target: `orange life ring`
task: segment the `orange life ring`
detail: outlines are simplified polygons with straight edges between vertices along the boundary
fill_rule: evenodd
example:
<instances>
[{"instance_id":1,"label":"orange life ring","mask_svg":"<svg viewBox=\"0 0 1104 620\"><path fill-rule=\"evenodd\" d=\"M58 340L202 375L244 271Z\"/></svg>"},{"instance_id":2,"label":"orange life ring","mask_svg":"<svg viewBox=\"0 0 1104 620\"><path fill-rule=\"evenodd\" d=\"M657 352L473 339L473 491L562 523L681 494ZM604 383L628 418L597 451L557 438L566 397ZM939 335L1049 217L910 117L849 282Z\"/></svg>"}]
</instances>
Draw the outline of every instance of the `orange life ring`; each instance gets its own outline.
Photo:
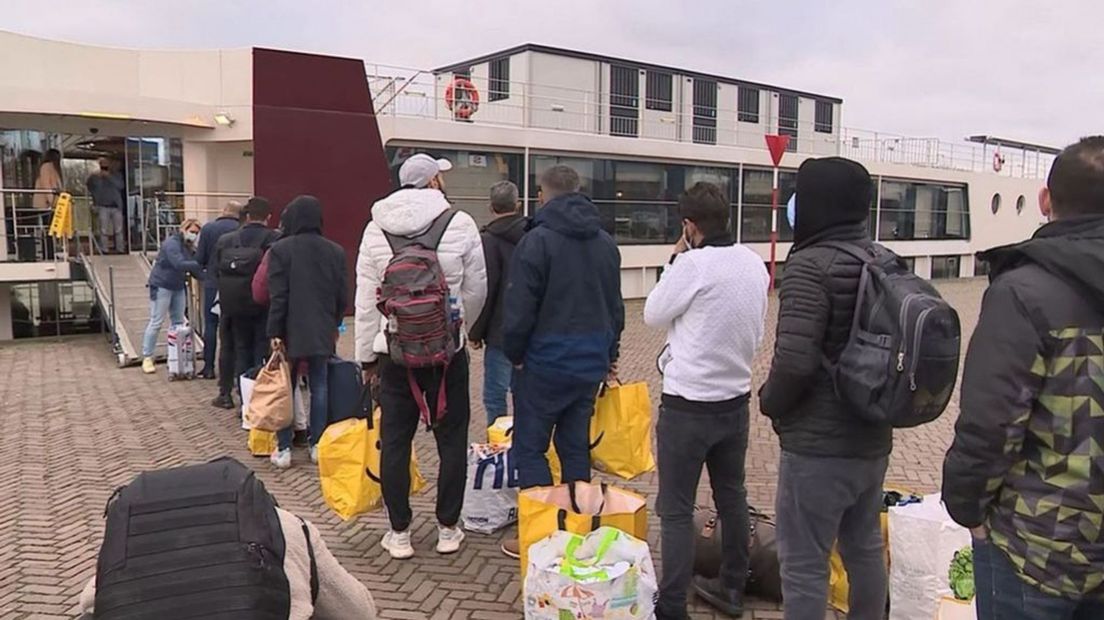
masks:
<instances>
[{"instance_id":1,"label":"orange life ring","mask_svg":"<svg viewBox=\"0 0 1104 620\"><path fill-rule=\"evenodd\" d=\"M446 107L453 112L458 119L469 119L479 108L479 94L475 86L470 79L462 77L455 77L446 89L445 94Z\"/></svg>"},{"instance_id":2,"label":"orange life ring","mask_svg":"<svg viewBox=\"0 0 1104 620\"><path fill-rule=\"evenodd\" d=\"M999 173L1002 169L1005 160L1004 159L999 152L995 152L993 162L993 170Z\"/></svg>"}]
</instances>

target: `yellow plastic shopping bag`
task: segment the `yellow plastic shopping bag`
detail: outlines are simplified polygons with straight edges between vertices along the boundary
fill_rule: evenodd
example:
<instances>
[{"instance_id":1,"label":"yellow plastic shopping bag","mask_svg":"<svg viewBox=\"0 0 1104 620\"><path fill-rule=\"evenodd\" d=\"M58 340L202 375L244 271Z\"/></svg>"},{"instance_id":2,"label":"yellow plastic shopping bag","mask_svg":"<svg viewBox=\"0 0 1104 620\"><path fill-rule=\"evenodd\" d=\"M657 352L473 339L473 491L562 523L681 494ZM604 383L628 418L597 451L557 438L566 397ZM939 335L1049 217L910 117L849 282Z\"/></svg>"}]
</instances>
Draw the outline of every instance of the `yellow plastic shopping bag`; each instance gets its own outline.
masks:
<instances>
[{"instance_id":1,"label":"yellow plastic shopping bag","mask_svg":"<svg viewBox=\"0 0 1104 620\"><path fill-rule=\"evenodd\" d=\"M370 420L353 418L334 423L325 430L319 442L319 472L323 496L326 503L338 516L345 520L377 508L382 504L382 490L380 484L380 412L378 408ZM415 455L412 451L410 467L411 495L420 492L426 484L417 467Z\"/></svg>"},{"instance_id":2,"label":"yellow plastic shopping bag","mask_svg":"<svg viewBox=\"0 0 1104 620\"><path fill-rule=\"evenodd\" d=\"M528 548L557 530L562 530L581 535L586 535L602 526L614 527L642 540L647 540L647 511L645 498L632 492L604 484L577 482L569 484L526 489L519 492L518 500L520 561L523 579L528 566Z\"/></svg>"},{"instance_id":3,"label":"yellow plastic shopping bag","mask_svg":"<svg viewBox=\"0 0 1104 620\"><path fill-rule=\"evenodd\" d=\"M514 420L513 416L500 416L488 429L488 443L498 446L511 446ZM555 451L554 445L550 445L546 457L549 463L553 481L553 484L559 484L562 479L562 469L560 460Z\"/></svg>"},{"instance_id":4,"label":"yellow plastic shopping bag","mask_svg":"<svg viewBox=\"0 0 1104 620\"><path fill-rule=\"evenodd\" d=\"M837 546L833 546L829 561L830 572L829 591L829 602L832 607L844 613L849 612L849 583L848 576ZM881 530L884 546L887 568L889 563L888 512L883 512L880 517Z\"/></svg>"},{"instance_id":5,"label":"yellow plastic shopping bag","mask_svg":"<svg viewBox=\"0 0 1104 620\"><path fill-rule=\"evenodd\" d=\"M249 430L247 444L250 451L253 456L268 456L277 450L277 438L276 433L253 428Z\"/></svg>"},{"instance_id":6,"label":"yellow plastic shopping bag","mask_svg":"<svg viewBox=\"0 0 1104 620\"><path fill-rule=\"evenodd\" d=\"M653 471L656 465L652 449L652 410L647 383L639 382L630 384L616 384L605 386L596 401L595 412L590 424L591 462L594 469L629 480L641 474Z\"/></svg>"}]
</instances>

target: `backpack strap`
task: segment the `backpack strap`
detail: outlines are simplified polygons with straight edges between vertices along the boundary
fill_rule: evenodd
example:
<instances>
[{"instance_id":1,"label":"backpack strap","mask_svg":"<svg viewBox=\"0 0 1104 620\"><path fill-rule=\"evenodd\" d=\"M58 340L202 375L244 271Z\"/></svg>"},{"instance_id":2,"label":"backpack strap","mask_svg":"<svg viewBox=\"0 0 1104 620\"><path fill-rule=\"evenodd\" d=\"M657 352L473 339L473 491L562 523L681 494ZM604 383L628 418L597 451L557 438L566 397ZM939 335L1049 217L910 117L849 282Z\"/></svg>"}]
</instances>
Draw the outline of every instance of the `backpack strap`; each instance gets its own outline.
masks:
<instances>
[{"instance_id":1,"label":"backpack strap","mask_svg":"<svg viewBox=\"0 0 1104 620\"><path fill-rule=\"evenodd\" d=\"M310 564L310 579L311 601L313 605L316 601L319 593L319 578L317 565L309 530L308 526L305 520L299 517L303 534L305 538L307 547Z\"/></svg>"},{"instance_id":2,"label":"backpack strap","mask_svg":"<svg viewBox=\"0 0 1104 620\"><path fill-rule=\"evenodd\" d=\"M875 256L865 248L853 242L837 241L824 241L815 245L833 248L856 258L865 264L871 264L875 262Z\"/></svg>"},{"instance_id":3,"label":"backpack strap","mask_svg":"<svg viewBox=\"0 0 1104 620\"><path fill-rule=\"evenodd\" d=\"M408 237L393 234L383 231L385 237L393 253L415 244L420 245L430 250L436 251L449 225L458 212L454 209L448 209L437 217L426 231L418 235Z\"/></svg>"}]
</instances>

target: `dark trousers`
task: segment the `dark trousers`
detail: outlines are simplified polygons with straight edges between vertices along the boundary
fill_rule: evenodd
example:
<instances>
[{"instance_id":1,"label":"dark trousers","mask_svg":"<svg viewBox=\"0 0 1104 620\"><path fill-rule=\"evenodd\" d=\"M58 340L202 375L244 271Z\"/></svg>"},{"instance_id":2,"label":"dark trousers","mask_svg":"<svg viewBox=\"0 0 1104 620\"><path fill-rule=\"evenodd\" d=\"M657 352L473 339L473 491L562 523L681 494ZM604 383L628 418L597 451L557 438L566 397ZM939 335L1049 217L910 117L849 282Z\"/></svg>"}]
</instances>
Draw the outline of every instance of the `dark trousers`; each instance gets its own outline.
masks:
<instances>
[{"instance_id":1,"label":"dark trousers","mask_svg":"<svg viewBox=\"0 0 1104 620\"><path fill-rule=\"evenodd\" d=\"M238 378L235 374L235 360L234 341L235 335L232 321L227 317L221 317L219 324L219 340L222 344L218 352L218 383L220 395L229 396L232 390L238 384Z\"/></svg>"},{"instance_id":2,"label":"dark trousers","mask_svg":"<svg viewBox=\"0 0 1104 620\"><path fill-rule=\"evenodd\" d=\"M219 332L219 316L211 311L217 294L217 288L204 288L203 297L204 333L203 331L204 347L203 355L205 372L214 372Z\"/></svg>"},{"instance_id":3,"label":"dark trousers","mask_svg":"<svg viewBox=\"0 0 1104 620\"><path fill-rule=\"evenodd\" d=\"M678 410L667 406L661 407L657 428L659 486L656 510L661 519L662 573L658 611L671 617L685 617L688 590L693 572L695 538L693 513L703 465L708 468L713 497L721 523L722 547L721 581L727 587L742 593L746 583L749 561L749 517L745 484L745 460L748 442L748 404L746 400L728 412L695 412Z\"/></svg>"},{"instance_id":4,"label":"dark trousers","mask_svg":"<svg viewBox=\"0 0 1104 620\"><path fill-rule=\"evenodd\" d=\"M593 415L598 384L587 382L568 382L552 379L523 369L514 372L512 389L515 415L513 431L513 451L518 473L519 485L522 489L540 486L550 486L553 482L546 454L553 437L557 454L561 462L563 482L589 481L591 474L589 435L590 420Z\"/></svg>"},{"instance_id":5,"label":"dark trousers","mask_svg":"<svg viewBox=\"0 0 1104 620\"><path fill-rule=\"evenodd\" d=\"M974 575L976 591L977 616L979 620L1095 620L1104 618L1104 600L1088 600L1080 601L1047 594L1022 580L1017 569L1004 552L989 539L982 541L974 539L973 544Z\"/></svg>"},{"instance_id":6,"label":"dark trousers","mask_svg":"<svg viewBox=\"0 0 1104 620\"><path fill-rule=\"evenodd\" d=\"M492 425L496 419L507 414L507 394L510 388L513 370L513 366L501 348L494 347L487 345L484 350L484 380L483 399L487 420L488 427Z\"/></svg>"},{"instance_id":7,"label":"dark trousers","mask_svg":"<svg viewBox=\"0 0 1104 620\"><path fill-rule=\"evenodd\" d=\"M307 358L307 379L310 390L309 417L310 445L314 447L318 443L327 425L329 412L328 391L328 382L329 356L316 356ZM278 443L281 450L291 448L294 436L294 424L278 433ZM292 384L297 386L299 375L299 364L292 364Z\"/></svg>"},{"instance_id":8,"label":"dark trousers","mask_svg":"<svg viewBox=\"0 0 1104 620\"><path fill-rule=\"evenodd\" d=\"M776 504L778 546L784 599L784 617L788 620L804 620L824 617L828 599L829 577L829 557L833 544L838 541L840 555L850 581L849 620L883 620L885 613L887 594L887 578L880 519L883 506L883 483L889 457L869 459L814 457L782 452Z\"/></svg>"},{"instance_id":9,"label":"dark trousers","mask_svg":"<svg viewBox=\"0 0 1104 620\"><path fill-rule=\"evenodd\" d=\"M469 359L466 351L460 351L453 359L446 372L436 369L414 369L415 382L423 390L431 411L435 410L443 373L445 380L447 414L433 429L440 462L437 483L436 514L439 524L450 528L458 524L465 492L470 409L469 392ZM407 369L391 362L389 358L381 357L379 370L381 419L381 487L392 530L402 532L409 528L412 517L409 499L411 481L409 469L413 440L421 425L419 408L412 392Z\"/></svg>"}]
</instances>

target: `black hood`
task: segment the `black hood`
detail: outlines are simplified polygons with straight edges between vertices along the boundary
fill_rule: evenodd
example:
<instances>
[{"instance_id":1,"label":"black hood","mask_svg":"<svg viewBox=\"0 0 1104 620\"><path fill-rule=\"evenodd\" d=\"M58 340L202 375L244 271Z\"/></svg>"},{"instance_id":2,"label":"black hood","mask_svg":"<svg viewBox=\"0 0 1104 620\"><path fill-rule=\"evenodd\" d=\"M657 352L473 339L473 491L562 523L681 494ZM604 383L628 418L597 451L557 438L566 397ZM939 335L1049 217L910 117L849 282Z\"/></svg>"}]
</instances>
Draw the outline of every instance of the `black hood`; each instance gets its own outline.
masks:
<instances>
[{"instance_id":1,"label":"black hood","mask_svg":"<svg viewBox=\"0 0 1104 620\"><path fill-rule=\"evenodd\" d=\"M484 227L483 231L500 238L514 245L518 243L527 230L529 223L526 217L520 214L515 214L499 217L493 220Z\"/></svg>"},{"instance_id":2,"label":"black hood","mask_svg":"<svg viewBox=\"0 0 1104 620\"><path fill-rule=\"evenodd\" d=\"M320 234L322 230L322 207L320 202L317 198L307 195L301 195L292 200L286 207L281 219L286 235L295 235L305 233L315 233Z\"/></svg>"},{"instance_id":3,"label":"black hood","mask_svg":"<svg viewBox=\"0 0 1104 620\"><path fill-rule=\"evenodd\" d=\"M1104 216L1096 215L1057 220L1041 227L1031 239L1015 244L994 248L977 254L977 258L989 262L991 279L1006 271L1028 262L1038 265L1053 275L1067 282L1095 301L1100 308L1104 308Z\"/></svg>"},{"instance_id":4,"label":"black hood","mask_svg":"<svg viewBox=\"0 0 1104 620\"><path fill-rule=\"evenodd\" d=\"M589 198L580 193L573 193L559 196L545 203L538 211L533 221L533 226L545 226L561 234L576 238L584 239L596 237L601 229L600 214Z\"/></svg>"},{"instance_id":5,"label":"black hood","mask_svg":"<svg viewBox=\"0 0 1104 620\"><path fill-rule=\"evenodd\" d=\"M796 181L796 205L794 235L794 242L802 245L829 229L854 228L856 224L864 225L868 219L873 197L873 185L868 171L860 163L840 157L829 157L817 159L807 159L799 168Z\"/></svg>"}]
</instances>

